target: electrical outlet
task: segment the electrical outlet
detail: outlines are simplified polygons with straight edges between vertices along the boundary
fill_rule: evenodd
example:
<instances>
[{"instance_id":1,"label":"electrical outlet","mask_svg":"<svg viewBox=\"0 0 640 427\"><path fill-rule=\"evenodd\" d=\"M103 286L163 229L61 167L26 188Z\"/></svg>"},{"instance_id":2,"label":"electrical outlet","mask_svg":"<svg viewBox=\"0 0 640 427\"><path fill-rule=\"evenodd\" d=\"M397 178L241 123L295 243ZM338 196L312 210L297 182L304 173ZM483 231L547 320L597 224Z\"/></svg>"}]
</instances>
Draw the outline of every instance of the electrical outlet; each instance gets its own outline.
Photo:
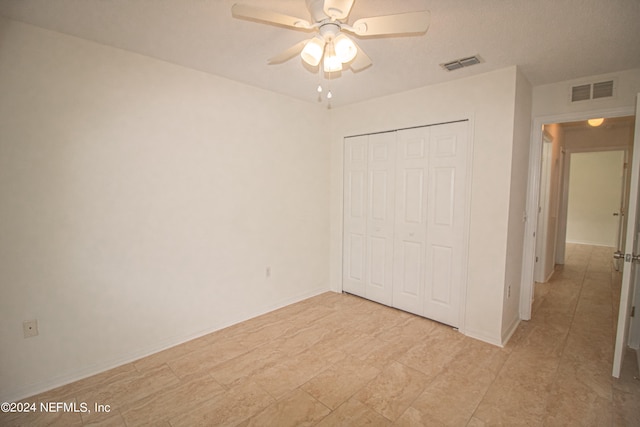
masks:
<instances>
[{"instance_id":1,"label":"electrical outlet","mask_svg":"<svg viewBox=\"0 0 640 427\"><path fill-rule=\"evenodd\" d=\"M511 292L511 285L509 285L508 288L508 298L510 298Z\"/></svg>"},{"instance_id":2,"label":"electrical outlet","mask_svg":"<svg viewBox=\"0 0 640 427\"><path fill-rule=\"evenodd\" d=\"M270 278L271 274L271 267L267 266L265 272L265 276L266 278Z\"/></svg>"},{"instance_id":3,"label":"electrical outlet","mask_svg":"<svg viewBox=\"0 0 640 427\"><path fill-rule=\"evenodd\" d=\"M27 320L23 321L23 330L24 338L26 338L33 337L38 335L38 329L37 320L33 319L35 320Z\"/></svg>"}]
</instances>

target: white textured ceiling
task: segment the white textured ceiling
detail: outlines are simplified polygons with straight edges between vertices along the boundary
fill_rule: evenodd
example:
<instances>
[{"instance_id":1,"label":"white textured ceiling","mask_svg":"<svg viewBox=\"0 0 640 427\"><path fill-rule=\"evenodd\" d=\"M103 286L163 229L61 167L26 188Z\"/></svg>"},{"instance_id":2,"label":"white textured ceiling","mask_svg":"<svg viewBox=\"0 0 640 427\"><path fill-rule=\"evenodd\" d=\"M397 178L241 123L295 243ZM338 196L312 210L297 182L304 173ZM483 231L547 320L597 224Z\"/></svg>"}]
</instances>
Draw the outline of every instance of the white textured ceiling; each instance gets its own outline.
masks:
<instances>
[{"instance_id":1,"label":"white textured ceiling","mask_svg":"<svg viewBox=\"0 0 640 427\"><path fill-rule=\"evenodd\" d=\"M361 39L357 41L373 61L373 66L354 75L349 69L332 79L333 105L342 105L518 64L533 86L598 74L640 67L640 0L356 0L348 22L364 17L427 9L431 11L431 26L425 36ZM309 36L306 32L232 18L230 8L233 3L240 2L308 19L304 0L0 0L0 14L13 19L157 58L312 102L317 100L316 88L319 76L303 66L299 56L281 65L267 65L267 59ZM485 61L472 67L451 72L444 71L438 64L477 54Z\"/></svg>"}]
</instances>

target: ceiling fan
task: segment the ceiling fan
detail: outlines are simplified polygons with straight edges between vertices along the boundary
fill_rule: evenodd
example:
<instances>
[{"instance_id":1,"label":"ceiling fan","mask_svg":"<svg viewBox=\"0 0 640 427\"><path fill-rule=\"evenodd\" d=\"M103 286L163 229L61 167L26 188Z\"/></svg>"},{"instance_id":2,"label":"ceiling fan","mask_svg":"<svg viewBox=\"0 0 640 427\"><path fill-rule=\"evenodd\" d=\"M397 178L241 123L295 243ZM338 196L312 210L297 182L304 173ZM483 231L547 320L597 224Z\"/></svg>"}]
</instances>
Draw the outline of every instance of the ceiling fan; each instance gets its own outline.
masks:
<instances>
[{"instance_id":1,"label":"ceiling fan","mask_svg":"<svg viewBox=\"0 0 640 427\"><path fill-rule=\"evenodd\" d=\"M285 62L299 54L306 63L313 67L318 66L322 60L323 70L328 73L341 71L346 64L352 71L357 72L372 65L371 58L349 37L343 31L361 37L416 34L425 33L429 27L430 15L428 10L357 19L352 25L347 24L347 19L355 0L306 0L306 5L311 17L311 21L244 4L233 4L231 13L235 17L263 22L303 31L317 31L318 34L307 40L302 41L268 60L269 64L277 64Z\"/></svg>"}]
</instances>

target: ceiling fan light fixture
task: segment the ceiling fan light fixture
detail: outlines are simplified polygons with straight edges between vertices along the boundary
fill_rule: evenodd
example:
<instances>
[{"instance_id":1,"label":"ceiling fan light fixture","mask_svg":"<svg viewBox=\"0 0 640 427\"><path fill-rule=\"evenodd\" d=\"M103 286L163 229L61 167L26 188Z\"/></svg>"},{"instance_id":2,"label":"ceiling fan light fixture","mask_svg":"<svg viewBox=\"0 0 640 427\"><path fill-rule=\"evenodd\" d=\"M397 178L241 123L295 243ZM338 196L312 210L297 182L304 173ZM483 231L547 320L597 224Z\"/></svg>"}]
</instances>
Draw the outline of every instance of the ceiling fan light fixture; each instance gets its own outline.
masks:
<instances>
[{"instance_id":1,"label":"ceiling fan light fixture","mask_svg":"<svg viewBox=\"0 0 640 427\"><path fill-rule=\"evenodd\" d=\"M357 54L357 48L352 40L348 37L343 34L339 34L335 39L334 43L335 47L335 53L340 59L341 63L347 63L353 60Z\"/></svg>"},{"instance_id":2,"label":"ceiling fan light fixture","mask_svg":"<svg viewBox=\"0 0 640 427\"><path fill-rule=\"evenodd\" d=\"M337 72L342 70L342 63L338 57L334 55L335 56L327 56L325 55L324 61L323 68L325 72Z\"/></svg>"},{"instance_id":3,"label":"ceiling fan light fixture","mask_svg":"<svg viewBox=\"0 0 640 427\"><path fill-rule=\"evenodd\" d=\"M311 17L310 21L260 7L243 4L234 4L231 9L233 17L284 27L314 31L318 33L310 39L303 40L268 60L269 64L280 64L300 54L305 66L308 65L326 73L341 71L345 63L355 74L371 66L373 62L352 38L340 35L342 31L361 37L412 35L424 34L429 29L430 12L426 10L360 18L350 25L347 21L355 0L306 0L306 5ZM465 67L468 58L464 58L461 65ZM322 70L320 68L320 61L323 61Z\"/></svg>"},{"instance_id":4,"label":"ceiling fan light fixture","mask_svg":"<svg viewBox=\"0 0 640 427\"><path fill-rule=\"evenodd\" d=\"M604 118L594 118L588 120L588 124L593 127L597 127L603 124Z\"/></svg>"},{"instance_id":5,"label":"ceiling fan light fixture","mask_svg":"<svg viewBox=\"0 0 640 427\"><path fill-rule=\"evenodd\" d=\"M312 66L317 66L320 62L322 58L325 44L324 40L319 36L315 36L307 42L301 53L302 59L308 64Z\"/></svg>"},{"instance_id":6,"label":"ceiling fan light fixture","mask_svg":"<svg viewBox=\"0 0 640 427\"><path fill-rule=\"evenodd\" d=\"M340 58L336 54L334 46L332 42L331 42L326 45L323 66L324 72L336 72L342 70L342 62Z\"/></svg>"}]
</instances>

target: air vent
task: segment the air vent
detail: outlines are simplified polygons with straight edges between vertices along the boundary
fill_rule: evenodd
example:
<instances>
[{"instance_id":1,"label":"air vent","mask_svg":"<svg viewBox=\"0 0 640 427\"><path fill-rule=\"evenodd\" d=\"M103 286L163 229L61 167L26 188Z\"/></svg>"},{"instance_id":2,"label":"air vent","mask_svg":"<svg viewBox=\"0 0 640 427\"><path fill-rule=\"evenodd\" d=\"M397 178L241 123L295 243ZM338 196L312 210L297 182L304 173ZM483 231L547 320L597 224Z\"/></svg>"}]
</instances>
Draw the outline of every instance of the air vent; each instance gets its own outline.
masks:
<instances>
[{"instance_id":1,"label":"air vent","mask_svg":"<svg viewBox=\"0 0 640 427\"><path fill-rule=\"evenodd\" d=\"M603 98L612 97L614 93L614 80L599 82L591 84L584 84L571 87L571 102L575 102Z\"/></svg>"},{"instance_id":2,"label":"air vent","mask_svg":"<svg viewBox=\"0 0 640 427\"><path fill-rule=\"evenodd\" d=\"M607 82L593 83L593 99L609 97L613 96L613 81L605 81Z\"/></svg>"},{"instance_id":3,"label":"air vent","mask_svg":"<svg viewBox=\"0 0 640 427\"><path fill-rule=\"evenodd\" d=\"M591 99L591 83L586 85L574 86L572 89L571 101L573 102L587 100Z\"/></svg>"},{"instance_id":4,"label":"air vent","mask_svg":"<svg viewBox=\"0 0 640 427\"><path fill-rule=\"evenodd\" d=\"M451 71L481 63L482 62L479 56L475 55L475 56L468 57L448 62L440 65L448 71Z\"/></svg>"}]
</instances>

